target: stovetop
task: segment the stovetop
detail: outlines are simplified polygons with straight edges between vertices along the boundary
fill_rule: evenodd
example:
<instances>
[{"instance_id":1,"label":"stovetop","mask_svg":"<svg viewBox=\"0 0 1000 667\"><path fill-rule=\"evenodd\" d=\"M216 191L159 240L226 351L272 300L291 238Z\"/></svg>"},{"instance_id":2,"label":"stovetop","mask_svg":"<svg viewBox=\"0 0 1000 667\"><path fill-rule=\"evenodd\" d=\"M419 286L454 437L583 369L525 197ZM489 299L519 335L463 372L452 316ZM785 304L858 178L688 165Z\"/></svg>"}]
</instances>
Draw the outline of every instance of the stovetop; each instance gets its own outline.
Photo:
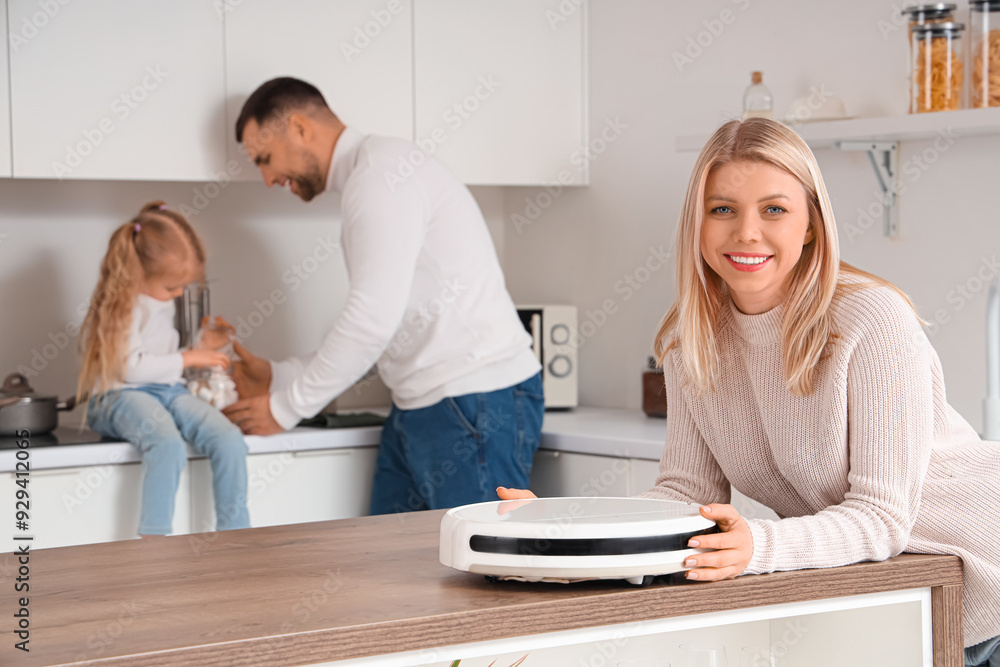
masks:
<instances>
[{"instance_id":1,"label":"stovetop","mask_svg":"<svg viewBox=\"0 0 1000 667\"><path fill-rule=\"evenodd\" d=\"M86 428L81 431L78 426L62 426L47 434L31 435L29 441L31 448L64 445L91 444L106 441L98 433ZM0 437L0 450L16 449L19 438L4 435Z\"/></svg>"}]
</instances>

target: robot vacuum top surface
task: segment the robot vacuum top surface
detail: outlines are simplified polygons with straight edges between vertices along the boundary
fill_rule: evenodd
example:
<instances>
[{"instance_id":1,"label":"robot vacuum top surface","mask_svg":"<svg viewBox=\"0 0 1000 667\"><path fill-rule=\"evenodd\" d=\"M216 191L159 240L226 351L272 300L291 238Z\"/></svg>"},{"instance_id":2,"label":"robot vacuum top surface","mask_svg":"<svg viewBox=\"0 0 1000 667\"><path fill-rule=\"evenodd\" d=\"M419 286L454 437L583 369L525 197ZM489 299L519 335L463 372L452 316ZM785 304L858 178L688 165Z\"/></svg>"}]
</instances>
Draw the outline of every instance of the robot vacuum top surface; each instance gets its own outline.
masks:
<instances>
[{"instance_id":1,"label":"robot vacuum top surface","mask_svg":"<svg viewBox=\"0 0 1000 667\"><path fill-rule=\"evenodd\" d=\"M673 501L639 498L569 497L480 503L454 508L447 513L459 524L476 525L479 530L495 534L509 534L514 531L526 530L533 533L559 526L559 537L608 537L641 534L668 534L702 530L714 526L713 522L701 516L696 505Z\"/></svg>"}]
</instances>

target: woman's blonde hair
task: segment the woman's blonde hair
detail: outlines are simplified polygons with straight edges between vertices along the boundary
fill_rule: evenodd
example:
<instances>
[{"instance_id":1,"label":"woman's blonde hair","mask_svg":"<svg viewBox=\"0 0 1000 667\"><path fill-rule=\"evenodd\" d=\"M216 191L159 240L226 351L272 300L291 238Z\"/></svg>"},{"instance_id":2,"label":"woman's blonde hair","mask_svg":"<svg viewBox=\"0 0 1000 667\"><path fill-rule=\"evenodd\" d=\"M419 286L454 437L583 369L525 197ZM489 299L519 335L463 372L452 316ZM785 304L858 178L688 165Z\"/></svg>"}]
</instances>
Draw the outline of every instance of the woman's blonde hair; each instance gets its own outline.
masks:
<instances>
[{"instance_id":1,"label":"woman's blonde hair","mask_svg":"<svg viewBox=\"0 0 1000 667\"><path fill-rule=\"evenodd\" d=\"M909 298L889 282L840 261L838 238L832 206L814 155L804 141L792 130L777 122L760 118L751 118L743 121L729 121L719 128L701 151L691 175L677 230L677 273L678 299L665 315L654 341L654 351L661 366L669 349L679 347L685 370L699 392L713 390L719 364L716 342L716 330L720 315L728 300L723 281L704 261L700 248L706 182L711 171L719 166L737 161L772 165L794 176L802 185L806 193L812 240L803 247L802 255L791 273L783 304L782 335L783 368L788 388L795 396L812 393L813 372L833 334L829 305L838 294L864 286L885 285L898 292L909 302ZM839 273L855 275L863 279L847 285L838 282Z\"/></svg>"},{"instance_id":2,"label":"woman's blonde hair","mask_svg":"<svg viewBox=\"0 0 1000 667\"><path fill-rule=\"evenodd\" d=\"M204 247L196 232L184 216L167 208L163 202L155 201L145 205L136 217L116 229L110 239L107 252L101 264L99 280L92 296L88 312L80 331L80 350L84 358L77 389L78 400L84 400L92 390L97 395L123 380L125 356L133 309L141 281L160 277L182 262L193 260L200 276L205 262Z\"/></svg>"}]
</instances>

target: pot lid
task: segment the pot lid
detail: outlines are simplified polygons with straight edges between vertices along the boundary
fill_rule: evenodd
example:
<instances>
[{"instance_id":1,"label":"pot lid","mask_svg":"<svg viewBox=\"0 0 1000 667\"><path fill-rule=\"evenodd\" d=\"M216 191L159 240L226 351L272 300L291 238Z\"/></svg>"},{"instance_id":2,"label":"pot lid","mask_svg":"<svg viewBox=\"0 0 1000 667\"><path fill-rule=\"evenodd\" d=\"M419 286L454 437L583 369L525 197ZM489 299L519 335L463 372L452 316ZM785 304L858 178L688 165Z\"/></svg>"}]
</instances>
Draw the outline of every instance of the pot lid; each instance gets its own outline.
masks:
<instances>
[{"instance_id":1,"label":"pot lid","mask_svg":"<svg viewBox=\"0 0 1000 667\"><path fill-rule=\"evenodd\" d=\"M6 377L0 390L0 399L4 398L23 397L18 403L25 403L33 401L44 401L59 400L56 396L39 395L34 393L34 390L24 375L19 373L12 373Z\"/></svg>"}]
</instances>

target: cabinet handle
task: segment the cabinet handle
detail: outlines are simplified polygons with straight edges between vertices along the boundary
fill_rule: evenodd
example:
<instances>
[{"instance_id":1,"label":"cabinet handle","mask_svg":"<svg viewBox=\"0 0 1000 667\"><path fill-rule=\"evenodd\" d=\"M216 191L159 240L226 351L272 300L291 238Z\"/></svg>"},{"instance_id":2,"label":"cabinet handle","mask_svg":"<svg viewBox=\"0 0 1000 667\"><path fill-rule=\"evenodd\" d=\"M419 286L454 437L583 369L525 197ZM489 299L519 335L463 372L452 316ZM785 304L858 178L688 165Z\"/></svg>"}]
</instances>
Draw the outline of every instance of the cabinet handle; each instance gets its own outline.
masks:
<instances>
[{"instance_id":1,"label":"cabinet handle","mask_svg":"<svg viewBox=\"0 0 1000 667\"><path fill-rule=\"evenodd\" d=\"M122 462L116 463L107 462L88 466L78 467L30 470L30 478L67 476L85 473L92 470L109 466L116 468L127 465L135 465L140 462ZM8 471L2 474L7 478L17 479L15 472Z\"/></svg>"},{"instance_id":2,"label":"cabinet handle","mask_svg":"<svg viewBox=\"0 0 1000 667\"><path fill-rule=\"evenodd\" d=\"M297 458L301 458L321 456L345 456L350 454L354 450L351 448L346 448L344 449L336 449L306 450L296 451L292 452L292 455Z\"/></svg>"}]
</instances>

